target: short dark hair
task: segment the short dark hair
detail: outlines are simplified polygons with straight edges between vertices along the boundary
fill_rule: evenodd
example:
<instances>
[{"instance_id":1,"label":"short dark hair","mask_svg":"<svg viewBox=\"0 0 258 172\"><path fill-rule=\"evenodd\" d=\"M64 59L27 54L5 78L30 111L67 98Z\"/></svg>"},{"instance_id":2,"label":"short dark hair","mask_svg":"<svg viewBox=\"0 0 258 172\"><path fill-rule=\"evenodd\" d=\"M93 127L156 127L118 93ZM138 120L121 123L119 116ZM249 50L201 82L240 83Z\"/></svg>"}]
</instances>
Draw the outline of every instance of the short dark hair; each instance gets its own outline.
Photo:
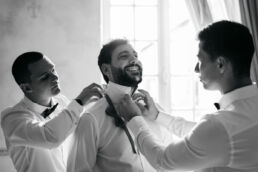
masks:
<instances>
[{"instance_id":1,"label":"short dark hair","mask_svg":"<svg viewBox=\"0 0 258 172\"><path fill-rule=\"evenodd\" d=\"M34 52L35 51L31 52L27 52L22 54L16 58L12 66L12 74L17 84L19 85L23 83L30 82L30 74L31 74L28 68L29 65L42 59L43 59L44 55L43 54L39 52Z\"/></svg>"},{"instance_id":2,"label":"short dark hair","mask_svg":"<svg viewBox=\"0 0 258 172\"><path fill-rule=\"evenodd\" d=\"M216 22L212 24L200 31L198 35L198 39L203 42L203 49L210 55L212 60L215 60L217 57L222 56L229 60L231 62L235 76L250 76L250 72L251 62L253 57L254 51L254 45L253 41L252 36L247 27L239 23L228 21L223 20L223 21Z\"/></svg>"},{"instance_id":3,"label":"short dark hair","mask_svg":"<svg viewBox=\"0 0 258 172\"><path fill-rule=\"evenodd\" d=\"M98 65L106 83L110 82L109 81L108 77L104 75L101 69L102 64L109 64L111 63L111 59L112 53L114 50L116 48L121 45L127 44L129 43L127 39L115 39L111 41L104 45L103 46L98 57Z\"/></svg>"}]
</instances>

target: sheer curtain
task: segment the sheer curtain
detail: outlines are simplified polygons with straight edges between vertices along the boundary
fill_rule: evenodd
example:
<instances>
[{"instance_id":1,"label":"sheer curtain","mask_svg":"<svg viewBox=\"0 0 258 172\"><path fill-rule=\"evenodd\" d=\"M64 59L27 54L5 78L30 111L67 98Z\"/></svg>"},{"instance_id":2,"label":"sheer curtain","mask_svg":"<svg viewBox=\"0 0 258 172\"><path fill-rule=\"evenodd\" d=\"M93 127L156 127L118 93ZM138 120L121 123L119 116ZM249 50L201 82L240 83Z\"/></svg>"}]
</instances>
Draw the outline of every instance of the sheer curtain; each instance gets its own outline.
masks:
<instances>
[{"instance_id":1,"label":"sheer curtain","mask_svg":"<svg viewBox=\"0 0 258 172\"><path fill-rule=\"evenodd\" d=\"M186 4L191 15L190 15L194 25L197 32L207 25L213 21L211 11L207 0L185 0Z\"/></svg>"},{"instance_id":2,"label":"sheer curtain","mask_svg":"<svg viewBox=\"0 0 258 172\"><path fill-rule=\"evenodd\" d=\"M242 23L246 25L250 30L253 36L254 43L255 47L255 52L252 64L251 70L251 74L253 81L258 82L258 1L254 0L239 0L239 2L241 14Z\"/></svg>"},{"instance_id":3,"label":"sheer curtain","mask_svg":"<svg viewBox=\"0 0 258 172\"><path fill-rule=\"evenodd\" d=\"M203 28L204 27L214 22L221 20L230 20L238 22L241 22L241 17L240 13L239 2L235 0L215 0L217 1L211 0L185 0L193 22L196 28L197 32Z\"/></svg>"}]
</instances>

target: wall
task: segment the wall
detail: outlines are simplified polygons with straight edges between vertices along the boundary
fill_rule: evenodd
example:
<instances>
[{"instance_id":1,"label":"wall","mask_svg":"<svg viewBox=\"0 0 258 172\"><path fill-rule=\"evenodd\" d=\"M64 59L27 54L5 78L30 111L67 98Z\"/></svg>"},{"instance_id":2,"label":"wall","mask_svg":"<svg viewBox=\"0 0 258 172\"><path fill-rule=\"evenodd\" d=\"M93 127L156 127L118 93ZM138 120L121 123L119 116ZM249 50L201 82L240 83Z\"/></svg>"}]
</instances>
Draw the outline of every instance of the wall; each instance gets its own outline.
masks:
<instances>
[{"instance_id":1,"label":"wall","mask_svg":"<svg viewBox=\"0 0 258 172\"><path fill-rule=\"evenodd\" d=\"M70 0L1 0L0 3L0 86L1 93L0 100L0 111L7 107L16 103L23 95L19 88L14 81L11 74L11 67L14 60L17 56L24 52L34 50L41 51L51 58L56 65L57 72L59 73L62 92L70 99L75 97L81 90L85 86L89 84L93 81L99 83L102 78L97 65L97 57L100 47L100 0L78 0L74 1ZM0 165L0 169L4 169L1 166L2 159ZM0 136L1 142L4 137Z\"/></svg>"}]
</instances>

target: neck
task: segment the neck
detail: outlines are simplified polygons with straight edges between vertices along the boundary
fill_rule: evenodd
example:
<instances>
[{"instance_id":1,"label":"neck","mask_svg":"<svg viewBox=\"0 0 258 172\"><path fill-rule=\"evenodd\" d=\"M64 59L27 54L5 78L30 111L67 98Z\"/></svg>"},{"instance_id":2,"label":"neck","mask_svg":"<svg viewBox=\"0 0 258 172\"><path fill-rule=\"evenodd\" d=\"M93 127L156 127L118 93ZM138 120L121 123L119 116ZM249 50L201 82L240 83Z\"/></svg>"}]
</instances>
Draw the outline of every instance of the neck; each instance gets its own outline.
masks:
<instances>
[{"instance_id":1,"label":"neck","mask_svg":"<svg viewBox=\"0 0 258 172\"><path fill-rule=\"evenodd\" d=\"M110 97L111 97L112 101L116 102L118 101L126 94L133 95L131 94L135 91L137 87L130 87L117 84L113 82L109 82L107 86L106 92L107 92Z\"/></svg>"},{"instance_id":2,"label":"neck","mask_svg":"<svg viewBox=\"0 0 258 172\"><path fill-rule=\"evenodd\" d=\"M239 88L253 84L252 83L252 82L250 78L251 77L244 77L240 79L239 78L237 79L227 80L226 84L225 85L221 90L220 92L223 94L225 94Z\"/></svg>"},{"instance_id":3,"label":"neck","mask_svg":"<svg viewBox=\"0 0 258 172\"><path fill-rule=\"evenodd\" d=\"M51 107L51 97L47 98L38 97L30 95L24 95L31 100L33 102L43 106L50 107Z\"/></svg>"}]
</instances>

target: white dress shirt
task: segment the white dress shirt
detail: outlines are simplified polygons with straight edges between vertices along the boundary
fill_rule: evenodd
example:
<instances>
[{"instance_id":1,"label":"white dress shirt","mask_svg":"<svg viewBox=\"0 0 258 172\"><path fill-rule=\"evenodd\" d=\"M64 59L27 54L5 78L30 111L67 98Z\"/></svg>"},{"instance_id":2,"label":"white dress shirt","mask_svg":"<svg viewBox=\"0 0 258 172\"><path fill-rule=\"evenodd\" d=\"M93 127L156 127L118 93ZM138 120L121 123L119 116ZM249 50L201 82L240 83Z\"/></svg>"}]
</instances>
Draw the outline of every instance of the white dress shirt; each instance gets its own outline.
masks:
<instances>
[{"instance_id":1,"label":"white dress shirt","mask_svg":"<svg viewBox=\"0 0 258 172\"><path fill-rule=\"evenodd\" d=\"M52 105L59 103L53 114L52 112L48 118L44 118L40 115L47 107L42 106L33 102L26 97L13 107L8 108L2 112L2 120L1 122L5 137L8 150L17 172L66 172L66 160L63 159L63 151L60 145L75 128L79 120L80 115L84 109L76 101L72 101L68 106L68 99L61 95L52 98Z\"/></svg>"},{"instance_id":2,"label":"white dress shirt","mask_svg":"<svg viewBox=\"0 0 258 172\"><path fill-rule=\"evenodd\" d=\"M134 117L128 124L128 126L132 131L137 139L137 143L140 150L146 157L150 163L158 169L165 169L192 170L206 172L258 172L258 93L256 85L251 85L240 88L226 94L221 98L220 103L221 109L217 112L206 115L194 126L186 121L180 120L178 124L174 117L163 114L159 114L158 120L169 128L171 132L180 133L185 136L177 142L172 142L169 146L165 147L160 145L157 138L152 135L142 117ZM183 133L190 131L188 134Z\"/></svg>"},{"instance_id":3,"label":"white dress shirt","mask_svg":"<svg viewBox=\"0 0 258 172\"><path fill-rule=\"evenodd\" d=\"M105 111L108 106L108 104L105 98L101 98L90 110L89 108L88 113L84 114L81 118L73 136L69 153L69 159L67 165L67 172L139 172L151 172L155 171L143 156L139 153L138 148L136 154L133 153L131 145L127 136L124 130L115 126L113 118L107 115ZM107 86L106 92L109 96L113 103L117 103L126 93L130 95L131 88L115 84L115 83L110 82ZM157 123L151 123L152 130L159 130ZM134 138L133 134L130 135Z\"/></svg>"}]
</instances>

